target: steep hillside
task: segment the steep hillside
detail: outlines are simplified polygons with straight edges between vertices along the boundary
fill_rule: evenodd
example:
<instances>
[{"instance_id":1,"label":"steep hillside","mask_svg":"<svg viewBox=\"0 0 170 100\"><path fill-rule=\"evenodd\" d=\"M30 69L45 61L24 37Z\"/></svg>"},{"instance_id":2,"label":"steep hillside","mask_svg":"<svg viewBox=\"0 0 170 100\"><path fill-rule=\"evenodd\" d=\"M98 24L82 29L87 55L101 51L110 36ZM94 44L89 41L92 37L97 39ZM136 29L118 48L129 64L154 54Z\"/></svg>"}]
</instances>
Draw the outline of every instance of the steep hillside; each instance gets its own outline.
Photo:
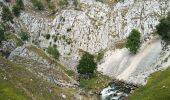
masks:
<instances>
[{"instance_id":1,"label":"steep hillside","mask_svg":"<svg viewBox=\"0 0 170 100\"><path fill-rule=\"evenodd\" d=\"M170 68L168 68L168 69L164 71L160 71L155 73L149 77L149 80L146 86L141 87L133 92L135 93L131 95L130 94L129 100L136 100L137 97L138 99L139 100L161 100L159 99L165 100L169 100L170 96L169 91L170 93Z\"/></svg>"},{"instance_id":2,"label":"steep hillside","mask_svg":"<svg viewBox=\"0 0 170 100\"><path fill-rule=\"evenodd\" d=\"M136 93L140 92L146 94L153 89L150 85L146 85L148 77L153 73L157 71L167 69L170 65L170 45L165 43L159 34L156 34L157 30L156 26L159 24L161 19L167 17L170 10L170 0L0 0L0 98L19 100L67 100L98 100L102 89L107 86L109 82L113 79L122 85L131 84L140 86L145 85L150 88L147 90L143 89L139 89ZM136 53L132 53L127 46L128 39L133 30L136 30L140 36L138 38L140 46ZM162 75L158 73L158 77L166 82L165 85L169 85L168 76L167 78L169 69L165 73L166 78L162 79ZM157 82L153 87L161 86ZM151 86L153 81L148 81ZM167 31L170 28L168 22ZM132 44L134 41L135 35L132 39ZM120 90L117 94L121 94ZM83 67L87 70L86 72Z\"/></svg>"}]
</instances>

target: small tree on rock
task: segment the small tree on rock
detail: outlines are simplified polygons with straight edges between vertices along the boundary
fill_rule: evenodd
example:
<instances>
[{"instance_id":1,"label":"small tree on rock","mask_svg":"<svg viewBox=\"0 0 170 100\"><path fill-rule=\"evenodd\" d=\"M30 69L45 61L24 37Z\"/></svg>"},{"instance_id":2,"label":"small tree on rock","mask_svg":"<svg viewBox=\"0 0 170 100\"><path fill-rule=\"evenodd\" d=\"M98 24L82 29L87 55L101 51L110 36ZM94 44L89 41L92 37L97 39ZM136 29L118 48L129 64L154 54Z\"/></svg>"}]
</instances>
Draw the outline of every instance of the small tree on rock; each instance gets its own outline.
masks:
<instances>
[{"instance_id":1,"label":"small tree on rock","mask_svg":"<svg viewBox=\"0 0 170 100\"><path fill-rule=\"evenodd\" d=\"M88 75L88 76L93 74L96 69L97 65L95 61L94 60L95 57L89 53L88 52L84 52L83 56L82 56L80 61L79 62L78 66L77 67L78 73L82 75Z\"/></svg>"},{"instance_id":2,"label":"small tree on rock","mask_svg":"<svg viewBox=\"0 0 170 100\"><path fill-rule=\"evenodd\" d=\"M130 51L131 53L136 54L138 50L139 49L141 44L140 39L141 35L140 37L140 32L137 30L133 29L127 39L127 43L126 46Z\"/></svg>"},{"instance_id":3,"label":"small tree on rock","mask_svg":"<svg viewBox=\"0 0 170 100\"><path fill-rule=\"evenodd\" d=\"M157 35L158 33L166 43L169 44L170 42L170 13L167 14L169 15L165 18L161 19L159 24L156 26L157 31Z\"/></svg>"}]
</instances>

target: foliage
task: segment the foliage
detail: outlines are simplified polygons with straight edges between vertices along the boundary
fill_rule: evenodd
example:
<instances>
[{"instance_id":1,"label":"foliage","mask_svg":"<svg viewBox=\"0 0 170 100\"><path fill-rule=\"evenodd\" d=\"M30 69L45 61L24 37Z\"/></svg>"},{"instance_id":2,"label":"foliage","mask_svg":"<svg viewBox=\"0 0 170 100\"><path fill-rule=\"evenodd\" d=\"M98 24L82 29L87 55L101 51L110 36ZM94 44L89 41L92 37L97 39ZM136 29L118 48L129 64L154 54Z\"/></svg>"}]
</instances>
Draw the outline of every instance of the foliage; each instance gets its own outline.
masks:
<instances>
[{"instance_id":1,"label":"foliage","mask_svg":"<svg viewBox=\"0 0 170 100\"><path fill-rule=\"evenodd\" d=\"M48 8L51 10L53 11L51 12L55 12L55 6L53 2L50 1L52 0L46 0Z\"/></svg>"},{"instance_id":2,"label":"foliage","mask_svg":"<svg viewBox=\"0 0 170 100\"><path fill-rule=\"evenodd\" d=\"M21 16L20 15L20 8L16 5L14 5L12 9L13 14L17 17Z\"/></svg>"},{"instance_id":3,"label":"foliage","mask_svg":"<svg viewBox=\"0 0 170 100\"><path fill-rule=\"evenodd\" d=\"M75 7L77 7L79 2L77 1L79 0L73 0L73 3Z\"/></svg>"},{"instance_id":4,"label":"foliage","mask_svg":"<svg viewBox=\"0 0 170 100\"><path fill-rule=\"evenodd\" d=\"M96 63L94 60L94 56L87 52L84 52L83 56L82 56L80 61L79 62L78 66L77 67L78 73L84 75L88 75L93 74L96 69L97 64Z\"/></svg>"},{"instance_id":5,"label":"foliage","mask_svg":"<svg viewBox=\"0 0 170 100\"><path fill-rule=\"evenodd\" d=\"M32 3L35 9L42 10L44 9L44 7L43 3L39 0L31 0Z\"/></svg>"},{"instance_id":6,"label":"foliage","mask_svg":"<svg viewBox=\"0 0 170 100\"><path fill-rule=\"evenodd\" d=\"M159 71L155 73L150 76L148 81L146 85L139 88L135 90L133 94L130 95L128 100L169 100L170 98L170 90L169 92L170 88L170 68L167 68L169 69L163 71Z\"/></svg>"},{"instance_id":7,"label":"foliage","mask_svg":"<svg viewBox=\"0 0 170 100\"><path fill-rule=\"evenodd\" d=\"M68 6L69 3L68 0L60 0L59 2L59 6Z\"/></svg>"},{"instance_id":8,"label":"foliage","mask_svg":"<svg viewBox=\"0 0 170 100\"><path fill-rule=\"evenodd\" d=\"M95 0L98 2L104 3L104 1L102 0Z\"/></svg>"},{"instance_id":9,"label":"foliage","mask_svg":"<svg viewBox=\"0 0 170 100\"><path fill-rule=\"evenodd\" d=\"M136 54L138 50L139 49L141 44L140 39L140 32L137 30L133 29L127 39L127 42L126 47L129 48L129 49L131 53Z\"/></svg>"},{"instance_id":10,"label":"foliage","mask_svg":"<svg viewBox=\"0 0 170 100\"><path fill-rule=\"evenodd\" d=\"M29 38L29 36L27 32L21 31L21 33L19 34L21 38L23 41L27 41Z\"/></svg>"},{"instance_id":11,"label":"foliage","mask_svg":"<svg viewBox=\"0 0 170 100\"><path fill-rule=\"evenodd\" d=\"M16 5L20 10L24 10L25 9L24 4L22 0L16 0Z\"/></svg>"},{"instance_id":12,"label":"foliage","mask_svg":"<svg viewBox=\"0 0 170 100\"><path fill-rule=\"evenodd\" d=\"M49 46L47 49L47 52L51 55L56 59L59 59L60 55L59 51L54 47Z\"/></svg>"},{"instance_id":13,"label":"foliage","mask_svg":"<svg viewBox=\"0 0 170 100\"><path fill-rule=\"evenodd\" d=\"M12 10L15 16L18 17L19 17L21 10L22 10L26 9L24 7L23 1L21 0L16 0L16 5L13 6Z\"/></svg>"},{"instance_id":14,"label":"foliage","mask_svg":"<svg viewBox=\"0 0 170 100\"><path fill-rule=\"evenodd\" d=\"M166 43L170 43L170 12L167 17L160 20L160 21L159 25L156 26L157 30L157 34L159 34Z\"/></svg>"},{"instance_id":15,"label":"foliage","mask_svg":"<svg viewBox=\"0 0 170 100\"><path fill-rule=\"evenodd\" d=\"M0 45L1 43L1 42L5 40L5 30L4 32L3 28L0 27Z\"/></svg>"},{"instance_id":16,"label":"foliage","mask_svg":"<svg viewBox=\"0 0 170 100\"><path fill-rule=\"evenodd\" d=\"M2 12L2 19L4 22L8 22L9 21L13 23L13 17L14 19L13 15L10 10L7 6L3 5Z\"/></svg>"},{"instance_id":17,"label":"foliage","mask_svg":"<svg viewBox=\"0 0 170 100\"><path fill-rule=\"evenodd\" d=\"M14 34L12 33L7 33L6 32L5 37L7 40L11 40L11 39L15 41L17 45L18 46L22 46L23 45L23 41Z\"/></svg>"},{"instance_id":18,"label":"foliage","mask_svg":"<svg viewBox=\"0 0 170 100\"><path fill-rule=\"evenodd\" d=\"M50 39L51 35L50 37L50 34L46 34L45 37L46 39Z\"/></svg>"}]
</instances>

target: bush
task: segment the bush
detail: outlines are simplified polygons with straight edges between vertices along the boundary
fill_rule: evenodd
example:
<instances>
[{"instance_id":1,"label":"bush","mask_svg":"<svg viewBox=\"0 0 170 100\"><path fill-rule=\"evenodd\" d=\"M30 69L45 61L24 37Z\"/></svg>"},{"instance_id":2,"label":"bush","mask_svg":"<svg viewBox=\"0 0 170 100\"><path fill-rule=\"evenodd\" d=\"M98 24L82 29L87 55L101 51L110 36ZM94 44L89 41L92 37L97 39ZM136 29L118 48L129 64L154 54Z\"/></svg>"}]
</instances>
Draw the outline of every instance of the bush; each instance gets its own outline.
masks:
<instances>
[{"instance_id":1,"label":"bush","mask_svg":"<svg viewBox=\"0 0 170 100\"><path fill-rule=\"evenodd\" d=\"M140 32L137 30L133 29L127 39L127 43L126 46L130 51L131 53L136 54L138 50L139 49L141 44L140 39Z\"/></svg>"},{"instance_id":2,"label":"bush","mask_svg":"<svg viewBox=\"0 0 170 100\"><path fill-rule=\"evenodd\" d=\"M1 27L0 30L0 45L1 43L1 42L5 40L5 32Z\"/></svg>"},{"instance_id":3,"label":"bush","mask_svg":"<svg viewBox=\"0 0 170 100\"><path fill-rule=\"evenodd\" d=\"M18 6L14 5L12 9L13 14L17 17L21 16L20 15L20 8Z\"/></svg>"},{"instance_id":4,"label":"bush","mask_svg":"<svg viewBox=\"0 0 170 100\"><path fill-rule=\"evenodd\" d=\"M170 13L167 14L169 15L165 18L161 19L159 24L156 26L157 32L157 34L159 34L165 42L169 44L170 42Z\"/></svg>"},{"instance_id":5,"label":"bush","mask_svg":"<svg viewBox=\"0 0 170 100\"><path fill-rule=\"evenodd\" d=\"M23 41L27 41L29 38L29 36L27 32L25 32L21 31L20 36Z\"/></svg>"},{"instance_id":6,"label":"bush","mask_svg":"<svg viewBox=\"0 0 170 100\"><path fill-rule=\"evenodd\" d=\"M94 56L90 54L87 52L85 52L81 58L81 60L80 60L78 65L77 68L79 74L84 75L92 75L96 69L97 65L95 61L94 60Z\"/></svg>"},{"instance_id":7,"label":"bush","mask_svg":"<svg viewBox=\"0 0 170 100\"><path fill-rule=\"evenodd\" d=\"M54 47L49 46L47 49L47 51L49 54L53 56L53 58L58 59L59 59L60 55L59 51Z\"/></svg>"},{"instance_id":8,"label":"bush","mask_svg":"<svg viewBox=\"0 0 170 100\"><path fill-rule=\"evenodd\" d=\"M32 3L35 9L42 10L44 9L44 6L40 0L31 0Z\"/></svg>"},{"instance_id":9,"label":"bush","mask_svg":"<svg viewBox=\"0 0 170 100\"><path fill-rule=\"evenodd\" d=\"M7 6L3 5L2 12L2 19L4 22L8 22L9 21L13 23L13 18L14 18L10 10Z\"/></svg>"},{"instance_id":10,"label":"bush","mask_svg":"<svg viewBox=\"0 0 170 100\"><path fill-rule=\"evenodd\" d=\"M50 34L46 34L45 37L47 40L50 39L51 35L50 37Z\"/></svg>"},{"instance_id":11,"label":"bush","mask_svg":"<svg viewBox=\"0 0 170 100\"><path fill-rule=\"evenodd\" d=\"M73 3L75 7L77 7L79 3L78 0L73 0Z\"/></svg>"},{"instance_id":12,"label":"bush","mask_svg":"<svg viewBox=\"0 0 170 100\"><path fill-rule=\"evenodd\" d=\"M60 0L59 2L59 6L68 6L69 3L68 0Z\"/></svg>"},{"instance_id":13,"label":"bush","mask_svg":"<svg viewBox=\"0 0 170 100\"><path fill-rule=\"evenodd\" d=\"M24 10L25 9L24 4L22 0L16 0L16 6L17 6L19 10Z\"/></svg>"}]
</instances>

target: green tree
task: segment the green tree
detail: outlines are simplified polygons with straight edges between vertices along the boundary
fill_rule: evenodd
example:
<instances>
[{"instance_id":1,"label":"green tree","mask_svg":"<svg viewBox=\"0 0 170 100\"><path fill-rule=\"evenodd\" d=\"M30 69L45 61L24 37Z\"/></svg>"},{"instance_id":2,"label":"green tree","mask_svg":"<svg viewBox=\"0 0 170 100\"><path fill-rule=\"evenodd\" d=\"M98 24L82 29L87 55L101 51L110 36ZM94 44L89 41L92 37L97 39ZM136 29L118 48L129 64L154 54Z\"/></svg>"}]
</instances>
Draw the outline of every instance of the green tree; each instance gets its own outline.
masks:
<instances>
[{"instance_id":1,"label":"green tree","mask_svg":"<svg viewBox=\"0 0 170 100\"><path fill-rule=\"evenodd\" d=\"M60 54L58 50L57 48L56 50L56 47L49 46L47 49L47 51L50 55L54 56L52 57L58 60L60 56Z\"/></svg>"},{"instance_id":2,"label":"green tree","mask_svg":"<svg viewBox=\"0 0 170 100\"><path fill-rule=\"evenodd\" d=\"M165 42L169 44L170 42L170 13L167 14L169 15L165 18L161 19L159 24L156 26L157 32L157 34L159 34Z\"/></svg>"},{"instance_id":3,"label":"green tree","mask_svg":"<svg viewBox=\"0 0 170 100\"><path fill-rule=\"evenodd\" d=\"M140 32L137 30L133 29L130 33L130 34L127 39L127 42L126 46L130 51L131 53L136 54L138 50L139 49L141 44L140 39L141 35L140 37Z\"/></svg>"},{"instance_id":4,"label":"green tree","mask_svg":"<svg viewBox=\"0 0 170 100\"><path fill-rule=\"evenodd\" d=\"M80 61L79 62L78 66L77 67L78 73L82 75L92 75L96 69L97 67L97 65L95 61L94 60L94 56L87 52L84 52L83 56L82 56Z\"/></svg>"},{"instance_id":5,"label":"green tree","mask_svg":"<svg viewBox=\"0 0 170 100\"><path fill-rule=\"evenodd\" d=\"M2 12L2 19L4 22L8 22L9 21L13 23L13 17L14 19L13 15L10 10L7 6L3 5Z\"/></svg>"}]
</instances>

